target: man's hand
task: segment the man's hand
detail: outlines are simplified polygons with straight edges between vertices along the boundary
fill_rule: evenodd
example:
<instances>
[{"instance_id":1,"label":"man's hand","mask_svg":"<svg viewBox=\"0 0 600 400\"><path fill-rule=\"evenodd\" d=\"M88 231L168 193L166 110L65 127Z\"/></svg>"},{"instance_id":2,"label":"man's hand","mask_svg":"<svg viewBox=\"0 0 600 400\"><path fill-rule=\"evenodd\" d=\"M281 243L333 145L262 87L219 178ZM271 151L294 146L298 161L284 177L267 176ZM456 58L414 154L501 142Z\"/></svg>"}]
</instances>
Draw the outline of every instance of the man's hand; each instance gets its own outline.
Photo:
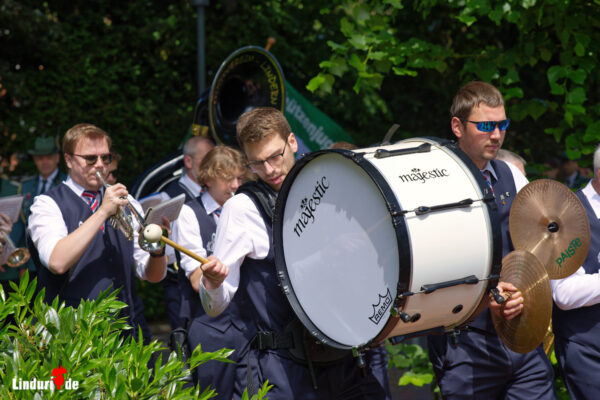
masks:
<instances>
[{"instance_id":1,"label":"man's hand","mask_svg":"<svg viewBox=\"0 0 600 400\"><path fill-rule=\"evenodd\" d=\"M119 207L124 206L128 204L127 196L128 192L125 186L118 183L106 188L104 194L100 208L97 210L100 212L107 218L116 214Z\"/></svg>"},{"instance_id":2,"label":"man's hand","mask_svg":"<svg viewBox=\"0 0 600 400\"><path fill-rule=\"evenodd\" d=\"M212 255L207 258L209 262L201 266L202 271L204 276L204 284L205 288L210 289L215 289L219 287L227 276L229 271L227 266L215 257Z\"/></svg>"},{"instance_id":3,"label":"man's hand","mask_svg":"<svg viewBox=\"0 0 600 400\"><path fill-rule=\"evenodd\" d=\"M518 316L522 312L523 306L523 298L517 288L513 284L506 282L499 282L497 288L499 292L506 300L503 304L499 304L491 297L489 308L498 317L510 320Z\"/></svg>"},{"instance_id":4,"label":"man's hand","mask_svg":"<svg viewBox=\"0 0 600 400\"><path fill-rule=\"evenodd\" d=\"M12 222L8 216L4 213L0 212L0 229L1 233L0 236L0 241L5 242L4 238L1 237L4 233L4 235L9 235L12 230Z\"/></svg>"}]
</instances>

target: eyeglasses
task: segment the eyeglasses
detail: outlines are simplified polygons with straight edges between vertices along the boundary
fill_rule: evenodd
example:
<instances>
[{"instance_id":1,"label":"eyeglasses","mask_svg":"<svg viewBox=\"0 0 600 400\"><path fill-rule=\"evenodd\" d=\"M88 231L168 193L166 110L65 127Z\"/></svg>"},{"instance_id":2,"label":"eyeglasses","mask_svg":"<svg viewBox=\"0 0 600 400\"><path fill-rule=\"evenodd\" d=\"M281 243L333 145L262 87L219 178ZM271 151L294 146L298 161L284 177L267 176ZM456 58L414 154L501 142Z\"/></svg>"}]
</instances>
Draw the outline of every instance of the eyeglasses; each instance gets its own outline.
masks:
<instances>
[{"instance_id":1,"label":"eyeglasses","mask_svg":"<svg viewBox=\"0 0 600 400\"><path fill-rule=\"evenodd\" d=\"M115 169L115 170L110 171L109 170L108 175L112 175L115 179L118 179L119 169Z\"/></svg>"},{"instance_id":2,"label":"eyeglasses","mask_svg":"<svg viewBox=\"0 0 600 400\"><path fill-rule=\"evenodd\" d=\"M462 119L460 121L476 124L478 130L488 133L493 131L497 125L500 131L505 131L508 127L510 123L510 119L507 119L499 121L473 121Z\"/></svg>"},{"instance_id":3,"label":"eyeglasses","mask_svg":"<svg viewBox=\"0 0 600 400\"><path fill-rule=\"evenodd\" d=\"M264 170L264 164L265 162L271 166L271 167L275 168L280 166L283 160L283 158L288 142L286 141L282 152L269 157L264 160L258 160L249 162L246 166L253 172L257 173Z\"/></svg>"},{"instance_id":4,"label":"eyeglasses","mask_svg":"<svg viewBox=\"0 0 600 400\"><path fill-rule=\"evenodd\" d=\"M112 155L111 153L99 155L82 155L71 153L70 152L71 155L76 156L83 158L88 166L90 166L95 165L99 157L101 159L103 164L107 165L111 163L112 161Z\"/></svg>"}]
</instances>

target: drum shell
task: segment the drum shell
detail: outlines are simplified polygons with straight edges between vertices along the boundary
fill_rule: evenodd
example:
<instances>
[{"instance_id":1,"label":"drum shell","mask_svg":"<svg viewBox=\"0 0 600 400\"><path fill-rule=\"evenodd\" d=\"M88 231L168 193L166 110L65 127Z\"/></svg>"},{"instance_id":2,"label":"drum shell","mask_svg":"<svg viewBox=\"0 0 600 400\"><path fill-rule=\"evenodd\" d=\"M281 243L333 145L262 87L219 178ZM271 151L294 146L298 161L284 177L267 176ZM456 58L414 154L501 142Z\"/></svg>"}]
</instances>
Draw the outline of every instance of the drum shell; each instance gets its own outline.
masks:
<instances>
[{"instance_id":1,"label":"drum shell","mask_svg":"<svg viewBox=\"0 0 600 400\"><path fill-rule=\"evenodd\" d=\"M432 330L451 330L474 318L486 303L485 296L490 281L441 288L429 294L399 295L420 291L423 286L474 276L482 279L499 272L500 249L498 245L499 229L494 203L478 201L467 207L456 208L420 215L405 210L450 203L466 199L481 200L489 189L475 165L455 145L424 138L415 138L392 145L351 151L341 150L311 153L296 164L286 179L278 198L274 228L277 267L282 286L296 314L317 338L335 347L361 347L392 336L415 334ZM412 322L404 323L390 313L396 307L414 318ZM406 153L381 158L377 155L398 151ZM428 151L410 151L420 146L430 147Z\"/></svg>"}]
</instances>

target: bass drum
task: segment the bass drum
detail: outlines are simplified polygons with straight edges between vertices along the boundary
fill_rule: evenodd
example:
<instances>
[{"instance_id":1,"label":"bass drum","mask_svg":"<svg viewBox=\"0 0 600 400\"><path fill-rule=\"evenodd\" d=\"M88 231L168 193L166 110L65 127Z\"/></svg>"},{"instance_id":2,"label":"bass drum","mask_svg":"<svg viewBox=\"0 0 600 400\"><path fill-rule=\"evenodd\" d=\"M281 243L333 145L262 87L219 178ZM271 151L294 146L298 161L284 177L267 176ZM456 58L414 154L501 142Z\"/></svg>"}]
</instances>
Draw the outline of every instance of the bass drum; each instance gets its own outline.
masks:
<instances>
[{"instance_id":1,"label":"bass drum","mask_svg":"<svg viewBox=\"0 0 600 400\"><path fill-rule=\"evenodd\" d=\"M363 348L392 337L448 331L461 326L472 320L487 305L487 291L496 285L501 266L500 231L493 194L477 168L453 142L424 138L413 138L393 145L355 150L326 150L310 153L297 162L286 178L278 197L274 221L274 237L276 264L281 285L296 314L308 330L322 342L337 348Z\"/></svg>"}]
</instances>

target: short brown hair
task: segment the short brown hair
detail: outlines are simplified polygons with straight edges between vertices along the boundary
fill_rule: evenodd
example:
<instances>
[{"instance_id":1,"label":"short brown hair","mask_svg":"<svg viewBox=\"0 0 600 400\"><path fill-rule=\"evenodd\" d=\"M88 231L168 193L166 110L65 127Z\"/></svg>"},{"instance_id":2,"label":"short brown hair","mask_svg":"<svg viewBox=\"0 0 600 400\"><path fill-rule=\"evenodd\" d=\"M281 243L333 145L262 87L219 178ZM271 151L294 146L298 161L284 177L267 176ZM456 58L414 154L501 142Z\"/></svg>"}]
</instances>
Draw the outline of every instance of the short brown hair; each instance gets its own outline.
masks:
<instances>
[{"instance_id":1,"label":"short brown hair","mask_svg":"<svg viewBox=\"0 0 600 400\"><path fill-rule=\"evenodd\" d=\"M464 120L468 118L473 108L477 107L482 103L493 108L503 106L504 102L502 95L496 87L486 82L476 81L471 81L461 88L454 97L450 111L452 117L456 117L462 120Z\"/></svg>"},{"instance_id":2,"label":"short brown hair","mask_svg":"<svg viewBox=\"0 0 600 400\"><path fill-rule=\"evenodd\" d=\"M223 145L218 145L209 151L200 163L197 178L201 185L205 186L207 180L210 179L220 178L226 180L234 178L235 170L240 169L245 172L247 171L245 167L246 160L243 154L239 151L231 147ZM248 180L250 177L249 171L244 180Z\"/></svg>"},{"instance_id":3,"label":"short brown hair","mask_svg":"<svg viewBox=\"0 0 600 400\"><path fill-rule=\"evenodd\" d=\"M268 136L273 135L278 135L286 141L291 132L290 125L282 113L277 109L270 107L260 107L250 110L239 117L236 126L237 139L240 147L244 150L244 144L259 141Z\"/></svg>"},{"instance_id":4,"label":"short brown hair","mask_svg":"<svg viewBox=\"0 0 600 400\"><path fill-rule=\"evenodd\" d=\"M112 142L110 136L103 130L95 125L84 123L80 123L70 128L64 135L62 146L63 153L72 154L75 150L77 144L82 138L95 139L105 139L109 148L111 148Z\"/></svg>"}]
</instances>

